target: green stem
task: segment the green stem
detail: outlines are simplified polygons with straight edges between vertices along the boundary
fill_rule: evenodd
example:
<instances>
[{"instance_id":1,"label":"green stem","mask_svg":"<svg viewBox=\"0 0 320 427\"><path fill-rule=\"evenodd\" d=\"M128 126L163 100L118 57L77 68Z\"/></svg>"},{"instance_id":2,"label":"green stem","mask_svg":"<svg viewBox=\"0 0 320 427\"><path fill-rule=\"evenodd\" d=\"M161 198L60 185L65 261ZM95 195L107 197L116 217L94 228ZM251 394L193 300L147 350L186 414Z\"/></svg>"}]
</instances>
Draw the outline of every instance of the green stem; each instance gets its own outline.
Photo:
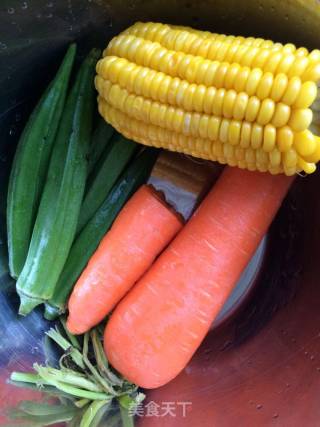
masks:
<instances>
[{"instance_id":1,"label":"green stem","mask_svg":"<svg viewBox=\"0 0 320 427\"><path fill-rule=\"evenodd\" d=\"M88 399L81 399L79 400L78 400L74 402L75 406L79 408L83 408L85 406L90 402Z\"/></svg>"},{"instance_id":2,"label":"green stem","mask_svg":"<svg viewBox=\"0 0 320 427\"><path fill-rule=\"evenodd\" d=\"M31 401L21 401L18 406L18 409L30 415L37 416L43 416L60 414L61 413L68 410L75 413L76 409L72 404L61 405L63 404L49 404Z\"/></svg>"},{"instance_id":3,"label":"green stem","mask_svg":"<svg viewBox=\"0 0 320 427\"><path fill-rule=\"evenodd\" d=\"M10 379L11 381L20 382L30 383L37 384L41 383L43 381L39 375L37 374L30 373L18 372L15 371L11 373Z\"/></svg>"},{"instance_id":4,"label":"green stem","mask_svg":"<svg viewBox=\"0 0 320 427\"><path fill-rule=\"evenodd\" d=\"M109 396L104 393L95 392L86 390L80 389L71 385L62 383L62 382L56 380L56 378L48 373L46 368L40 367L39 372L40 377L45 380L49 384L56 387L56 388L76 397L84 398L92 400L106 400Z\"/></svg>"},{"instance_id":5,"label":"green stem","mask_svg":"<svg viewBox=\"0 0 320 427\"><path fill-rule=\"evenodd\" d=\"M66 321L64 316L61 316L60 319L60 321L67 336L69 340L75 349L81 350L81 347L77 338L69 332L67 327L66 325Z\"/></svg>"},{"instance_id":6,"label":"green stem","mask_svg":"<svg viewBox=\"0 0 320 427\"><path fill-rule=\"evenodd\" d=\"M73 360L81 369L85 369L85 367L81 353L77 349L72 346L70 342L63 337L58 331L52 328L46 333L53 341L55 341L63 350L71 352L70 353L70 355Z\"/></svg>"},{"instance_id":7,"label":"green stem","mask_svg":"<svg viewBox=\"0 0 320 427\"><path fill-rule=\"evenodd\" d=\"M98 335L97 331L94 329L90 334L93 346L95 357L97 364L99 370L101 374L107 378L112 385L122 387L124 382L124 381L115 374L110 370L108 361L105 355L105 353Z\"/></svg>"},{"instance_id":8,"label":"green stem","mask_svg":"<svg viewBox=\"0 0 320 427\"><path fill-rule=\"evenodd\" d=\"M96 368L92 365L88 358L88 351L89 335L87 332L84 336L83 345L83 358L84 362L95 378L101 385L105 390L106 392L111 394L112 396L116 396L117 394L114 390L112 386L107 383L99 374L99 373Z\"/></svg>"},{"instance_id":9,"label":"green stem","mask_svg":"<svg viewBox=\"0 0 320 427\"><path fill-rule=\"evenodd\" d=\"M82 418L80 425L80 427L90 427L91 423L98 412L101 408L107 404L109 404L109 401L94 401L88 408L85 412Z\"/></svg>"},{"instance_id":10,"label":"green stem","mask_svg":"<svg viewBox=\"0 0 320 427\"><path fill-rule=\"evenodd\" d=\"M89 380L83 375L77 372L70 370L66 369L60 370L54 368L48 367L44 367L34 363L34 369L38 372L41 377L43 373L49 375L53 379L68 384L86 389L90 391L99 392L104 390L100 387L95 383Z\"/></svg>"},{"instance_id":11,"label":"green stem","mask_svg":"<svg viewBox=\"0 0 320 427\"><path fill-rule=\"evenodd\" d=\"M134 427L134 418L131 414L130 416L128 409L124 408L121 404L119 405L120 409L121 419L122 423L122 427Z\"/></svg>"}]
</instances>

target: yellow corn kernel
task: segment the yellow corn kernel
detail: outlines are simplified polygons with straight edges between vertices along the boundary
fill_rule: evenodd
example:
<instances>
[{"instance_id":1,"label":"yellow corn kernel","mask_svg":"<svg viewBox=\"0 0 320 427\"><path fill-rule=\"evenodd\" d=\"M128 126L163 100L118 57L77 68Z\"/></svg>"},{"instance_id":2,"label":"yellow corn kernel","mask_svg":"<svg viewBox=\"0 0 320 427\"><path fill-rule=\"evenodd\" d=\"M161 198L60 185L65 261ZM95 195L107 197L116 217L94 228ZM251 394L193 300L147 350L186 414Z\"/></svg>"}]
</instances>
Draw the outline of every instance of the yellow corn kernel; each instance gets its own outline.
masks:
<instances>
[{"instance_id":1,"label":"yellow corn kernel","mask_svg":"<svg viewBox=\"0 0 320 427\"><path fill-rule=\"evenodd\" d=\"M275 111L272 119L271 122L275 127L282 127L286 125L290 117L291 110L290 107L282 103L278 103L275 108Z\"/></svg>"},{"instance_id":2,"label":"yellow corn kernel","mask_svg":"<svg viewBox=\"0 0 320 427\"><path fill-rule=\"evenodd\" d=\"M228 142L229 125L230 121L226 119L223 119L221 122L221 124L218 138L219 138L220 141L224 143Z\"/></svg>"},{"instance_id":3,"label":"yellow corn kernel","mask_svg":"<svg viewBox=\"0 0 320 427\"><path fill-rule=\"evenodd\" d=\"M287 126L284 126L278 130L277 135L278 149L279 147L280 152L284 152L288 150L292 147L294 138L294 134L291 128Z\"/></svg>"},{"instance_id":4,"label":"yellow corn kernel","mask_svg":"<svg viewBox=\"0 0 320 427\"><path fill-rule=\"evenodd\" d=\"M262 148L258 148L256 152L256 156L257 164L264 165L265 165L267 169L267 167L269 160L268 152L267 154Z\"/></svg>"},{"instance_id":5,"label":"yellow corn kernel","mask_svg":"<svg viewBox=\"0 0 320 427\"><path fill-rule=\"evenodd\" d=\"M279 64L277 69L277 73L283 73L287 75L288 73L288 72L293 65L295 60L295 56L294 55L289 53L289 54L283 56L283 57Z\"/></svg>"},{"instance_id":6,"label":"yellow corn kernel","mask_svg":"<svg viewBox=\"0 0 320 427\"><path fill-rule=\"evenodd\" d=\"M257 90L257 97L260 99L264 99L268 97L272 89L272 87L274 79L272 73L268 72L266 72L262 77L259 83Z\"/></svg>"},{"instance_id":7,"label":"yellow corn kernel","mask_svg":"<svg viewBox=\"0 0 320 427\"><path fill-rule=\"evenodd\" d=\"M227 144L223 144L223 153L225 158L227 159L231 159L235 157L234 148L232 145Z\"/></svg>"},{"instance_id":8,"label":"yellow corn kernel","mask_svg":"<svg viewBox=\"0 0 320 427\"><path fill-rule=\"evenodd\" d=\"M274 175L278 174L282 172L282 169L278 166L273 166L269 165L268 170L272 175Z\"/></svg>"},{"instance_id":9,"label":"yellow corn kernel","mask_svg":"<svg viewBox=\"0 0 320 427\"><path fill-rule=\"evenodd\" d=\"M306 48L302 47L300 48L298 48L295 53L298 56L308 56L309 54L308 50Z\"/></svg>"},{"instance_id":10,"label":"yellow corn kernel","mask_svg":"<svg viewBox=\"0 0 320 427\"><path fill-rule=\"evenodd\" d=\"M310 60L306 57L305 56L301 56L301 57L296 58L292 66L288 72L288 77L290 78L294 76L302 76L305 71L310 64Z\"/></svg>"},{"instance_id":11,"label":"yellow corn kernel","mask_svg":"<svg viewBox=\"0 0 320 427\"><path fill-rule=\"evenodd\" d=\"M312 109L295 109L297 110L292 110L292 111L288 125L296 132L301 132L308 128L312 122L313 114L311 110Z\"/></svg>"},{"instance_id":12,"label":"yellow corn kernel","mask_svg":"<svg viewBox=\"0 0 320 427\"><path fill-rule=\"evenodd\" d=\"M256 68L251 71L251 72L248 79L247 80L245 88L245 91L248 95L249 96L256 94L258 86L260 82L263 75L263 71L261 69L257 68Z\"/></svg>"},{"instance_id":13,"label":"yellow corn kernel","mask_svg":"<svg viewBox=\"0 0 320 427\"><path fill-rule=\"evenodd\" d=\"M263 142L263 150L267 153L273 151L276 143L276 130L274 126L270 124L268 124L264 127Z\"/></svg>"},{"instance_id":14,"label":"yellow corn kernel","mask_svg":"<svg viewBox=\"0 0 320 427\"><path fill-rule=\"evenodd\" d=\"M252 127L251 136L251 147L254 149L260 148L262 144L263 140L263 127L256 123L254 123Z\"/></svg>"},{"instance_id":15,"label":"yellow corn kernel","mask_svg":"<svg viewBox=\"0 0 320 427\"><path fill-rule=\"evenodd\" d=\"M319 132L320 114L320 101L317 84L320 79L320 50L315 50L310 53L304 48L297 48L291 44L284 45L267 40L214 34L189 28L153 23L137 23L110 41L96 67L95 85L98 92L98 107L100 114L118 130L128 137L147 145L164 148L238 167L275 174L282 173L289 175L302 171L312 173L315 169L315 163L320 160L320 137L315 135Z\"/></svg>"},{"instance_id":16,"label":"yellow corn kernel","mask_svg":"<svg viewBox=\"0 0 320 427\"><path fill-rule=\"evenodd\" d=\"M212 108L215 102L216 91L217 90L213 87L206 89L204 98L203 103L203 111L207 114L211 114L212 112Z\"/></svg>"},{"instance_id":17,"label":"yellow corn kernel","mask_svg":"<svg viewBox=\"0 0 320 427\"><path fill-rule=\"evenodd\" d=\"M266 125L270 122L272 117L273 117L275 109L275 104L273 100L269 99L264 99L261 104L261 106L258 114L257 119L258 124L262 125Z\"/></svg>"},{"instance_id":18,"label":"yellow corn kernel","mask_svg":"<svg viewBox=\"0 0 320 427\"><path fill-rule=\"evenodd\" d=\"M223 149L223 145L220 141L216 141L214 144L214 152L217 158L222 157Z\"/></svg>"},{"instance_id":19,"label":"yellow corn kernel","mask_svg":"<svg viewBox=\"0 0 320 427\"><path fill-rule=\"evenodd\" d=\"M177 37L179 33L191 33L197 35L200 39L201 43L215 41L226 42L233 46L241 45L240 44L268 49L275 51L280 51L286 53L293 53L297 56L309 56L315 59L318 58L317 51L314 51L309 54L306 48L301 48L297 49L294 45L289 43L285 45L279 43L275 43L270 40L265 40L260 38L248 37L247 38L239 36L237 37L228 35L212 33L205 31L197 30L187 26L179 26L155 23L151 22L145 23L141 22L137 22L122 33L123 34L131 34L151 40L160 42L163 37L167 36L171 31L173 40Z\"/></svg>"},{"instance_id":20,"label":"yellow corn kernel","mask_svg":"<svg viewBox=\"0 0 320 427\"><path fill-rule=\"evenodd\" d=\"M221 88L217 90L215 96L214 101L212 105L212 114L214 114L216 116L222 116L222 112L223 104L225 96L226 90Z\"/></svg>"},{"instance_id":21,"label":"yellow corn kernel","mask_svg":"<svg viewBox=\"0 0 320 427\"><path fill-rule=\"evenodd\" d=\"M257 170L260 172L267 172L268 170L268 165L266 164L262 164L258 162L257 163Z\"/></svg>"},{"instance_id":22,"label":"yellow corn kernel","mask_svg":"<svg viewBox=\"0 0 320 427\"><path fill-rule=\"evenodd\" d=\"M239 64L234 64L233 62L228 69L225 78L224 84L226 89L231 89L234 87L235 79L236 79L238 74L239 74L240 68L241 68Z\"/></svg>"},{"instance_id":23,"label":"yellow corn kernel","mask_svg":"<svg viewBox=\"0 0 320 427\"><path fill-rule=\"evenodd\" d=\"M247 148L245 152L245 160L247 163L248 164L254 164L256 163L256 159L255 152L252 148Z\"/></svg>"},{"instance_id":24,"label":"yellow corn kernel","mask_svg":"<svg viewBox=\"0 0 320 427\"><path fill-rule=\"evenodd\" d=\"M231 90L227 92L224 98L222 115L227 118L232 118L233 116L234 105L237 98L237 93L233 90Z\"/></svg>"},{"instance_id":25,"label":"yellow corn kernel","mask_svg":"<svg viewBox=\"0 0 320 427\"><path fill-rule=\"evenodd\" d=\"M256 171L257 169L256 163L248 163L247 165L247 169L250 171Z\"/></svg>"},{"instance_id":26,"label":"yellow corn kernel","mask_svg":"<svg viewBox=\"0 0 320 427\"><path fill-rule=\"evenodd\" d=\"M301 88L301 81L299 77L294 77L289 80L287 87L281 100L284 104L291 105L294 103L298 96L300 92Z\"/></svg>"},{"instance_id":27,"label":"yellow corn kernel","mask_svg":"<svg viewBox=\"0 0 320 427\"><path fill-rule=\"evenodd\" d=\"M236 147L235 150L235 157L239 162L239 160L244 161L245 157L245 149L244 149L240 147Z\"/></svg>"},{"instance_id":28,"label":"yellow corn kernel","mask_svg":"<svg viewBox=\"0 0 320 427\"><path fill-rule=\"evenodd\" d=\"M275 78L273 84L270 95L270 98L277 102L282 98L287 88L288 82L288 77L284 74L278 74Z\"/></svg>"},{"instance_id":29,"label":"yellow corn kernel","mask_svg":"<svg viewBox=\"0 0 320 427\"><path fill-rule=\"evenodd\" d=\"M309 66L302 75L301 77L302 81L312 81L317 82L320 78L320 63L318 62L316 62L316 63Z\"/></svg>"},{"instance_id":30,"label":"yellow corn kernel","mask_svg":"<svg viewBox=\"0 0 320 427\"><path fill-rule=\"evenodd\" d=\"M210 117L208 121L208 128L207 135L208 133L208 138L215 141L218 140L219 131L221 123L221 119L216 117Z\"/></svg>"},{"instance_id":31,"label":"yellow corn kernel","mask_svg":"<svg viewBox=\"0 0 320 427\"><path fill-rule=\"evenodd\" d=\"M285 164L283 167L284 173L288 176L292 176L296 174L297 170L297 168L295 166L291 167L287 167Z\"/></svg>"},{"instance_id":32,"label":"yellow corn kernel","mask_svg":"<svg viewBox=\"0 0 320 427\"><path fill-rule=\"evenodd\" d=\"M239 143L241 131L241 122L237 121L238 120L234 120L230 122L230 124L228 132L228 142L233 145L238 145Z\"/></svg>"},{"instance_id":33,"label":"yellow corn kernel","mask_svg":"<svg viewBox=\"0 0 320 427\"><path fill-rule=\"evenodd\" d=\"M306 131L296 133L294 136L293 143L294 147L299 155L303 157L312 155L316 150L317 148L317 140L314 136L309 130L304 130Z\"/></svg>"},{"instance_id":34,"label":"yellow corn kernel","mask_svg":"<svg viewBox=\"0 0 320 427\"><path fill-rule=\"evenodd\" d=\"M291 148L292 149L290 149L282 154L283 162L284 166L288 168L296 167L297 162L298 158L297 154L295 150Z\"/></svg>"},{"instance_id":35,"label":"yellow corn kernel","mask_svg":"<svg viewBox=\"0 0 320 427\"><path fill-rule=\"evenodd\" d=\"M317 96L317 87L316 83L311 81L307 81L302 84L300 91L298 95L292 105L293 108L300 108L298 109L308 108L315 100Z\"/></svg>"},{"instance_id":36,"label":"yellow corn kernel","mask_svg":"<svg viewBox=\"0 0 320 427\"><path fill-rule=\"evenodd\" d=\"M243 120L245 117L246 112L249 100L249 98L247 94L243 92L240 92L237 96L234 107L233 111L233 115L234 119L239 120Z\"/></svg>"},{"instance_id":37,"label":"yellow corn kernel","mask_svg":"<svg viewBox=\"0 0 320 427\"><path fill-rule=\"evenodd\" d=\"M304 171L305 173L310 174L316 171L316 167L315 163L310 163L305 161L301 158L299 158L298 161L298 167Z\"/></svg>"},{"instance_id":38,"label":"yellow corn kernel","mask_svg":"<svg viewBox=\"0 0 320 427\"><path fill-rule=\"evenodd\" d=\"M269 154L269 162L272 167L275 167L280 165L281 161L281 152L276 148L274 148Z\"/></svg>"},{"instance_id":39,"label":"yellow corn kernel","mask_svg":"<svg viewBox=\"0 0 320 427\"><path fill-rule=\"evenodd\" d=\"M250 97L248 102L246 111L245 116L245 120L250 122L254 122L256 120L260 107L260 101L257 97L253 96L251 97Z\"/></svg>"},{"instance_id":40,"label":"yellow corn kernel","mask_svg":"<svg viewBox=\"0 0 320 427\"><path fill-rule=\"evenodd\" d=\"M308 56L311 62L319 62L320 60L320 50L316 49L314 49Z\"/></svg>"},{"instance_id":41,"label":"yellow corn kernel","mask_svg":"<svg viewBox=\"0 0 320 427\"><path fill-rule=\"evenodd\" d=\"M318 163L316 162L320 161L320 137L314 136L314 139L316 146L313 152L309 155L305 155L304 158L305 161L311 163Z\"/></svg>"},{"instance_id":42,"label":"yellow corn kernel","mask_svg":"<svg viewBox=\"0 0 320 427\"><path fill-rule=\"evenodd\" d=\"M234 88L237 92L241 92L246 90L245 89L248 79L250 75L250 68L246 67L241 67L239 71L236 80L235 78Z\"/></svg>"},{"instance_id":43,"label":"yellow corn kernel","mask_svg":"<svg viewBox=\"0 0 320 427\"><path fill-rule=\"evenodd\" d=\"M245 148L249 147L250 146L251 136L251 128L252 128L251 124L247 122L243 122L241 127L240 138L240 147Z\"/></svg>"}]
</instances>

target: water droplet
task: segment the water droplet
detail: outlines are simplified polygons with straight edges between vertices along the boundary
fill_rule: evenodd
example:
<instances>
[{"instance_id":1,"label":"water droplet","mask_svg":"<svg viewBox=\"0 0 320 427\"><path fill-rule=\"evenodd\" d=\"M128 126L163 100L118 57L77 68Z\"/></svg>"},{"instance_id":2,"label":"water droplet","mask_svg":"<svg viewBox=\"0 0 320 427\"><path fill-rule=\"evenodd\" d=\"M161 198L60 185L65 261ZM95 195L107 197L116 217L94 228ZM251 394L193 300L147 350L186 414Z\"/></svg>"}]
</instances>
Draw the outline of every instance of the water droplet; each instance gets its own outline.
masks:
<instances>
[{"instance_id":1,"label":"water droplet","mask_svg":"<svg viewBox=\"0 0 320 427\"><path fill-rule=\"evenodd\" d=\"M273 6L271 6L271 12L274 12L275 11L275 7Z\"/></svg>"},{"instance_id":2,"label":"water droplet","mask_svg":"<svg viewBox=\"0 0 320 427\"><path fill-rule=\"evenodd\" d=\"M280 416L278 415L280 414L276 413L271 417L274 419L278 418Z\"/></svg>"},{"instance_id":3,"label":"water droplet","mask_svg":"<svg viewBox=\"0 0 320 427\"><path fill-rule=\"evenodd\" d=\"M0 48L1 50L5 50L7 47L7 45L5 43L1 42L0 42Z\"/></svg>"},{"instance_id":4,"label":"water droplet","mask_svg":"<svg viewBox=\"0 0 320 427\"><path fill-rule=\"evenodd\" d=\"M263 408L263 405L262 404L258 404L256 407L257 410L259 410Z\"/></svg>"},{"instance_id":5,"label":"water droplet","mask_svg":"<svg viewBox=\"0 0 320 427\"><path fill-rule=\"evenodd\" d=\"M15 13L15 9L12 7L11 7L7 9L8 14L14 14Z\"/></svg>"},{"instance_id":6,"label":"water droplet","mask_svg":"<svg viewBox=\"0 0 320 427\"><path fill-rule=\"evenodd\" d=\"M42 16L39 12L36 16L36 18L41 18Z\"/></svg>"},{"instance_id":7,"label":"water droplet","mask_svg":"<svg viewBox=\"0 0 320 427\"><path fill-rule=\"evenodd\" d=\"M286 19L284 20L288 20L289 18L290 17L286 14L284 18Z\"/></svg>"},{"instance_id":8,"label":"water droplet","mask_svg":"<svg viewBox=\"0 0 320 427\"><path fill-rule=\"evenodd\" d=\"M24 10L28 8L28 6L27 2L23 2L21 8L22 9Z\"/></svg>"},{"instance_id":9,"label":"water droplet","mask_svg":"<svg viewBox=\"0 0 320 427\"><path fill-rule=\"evenodd\" d=\"M312 354L310 357L310 360L314 360L315 358L314 354L313 356Z\"/></svg>"},{"instance_id":10,"label":"water droplet","mask_svg":"<svg viewBox=\"0 0 320 427\"><path fill-rule=\"evenodd\" d=\"M320 371L320 367L318 367L316 368L319 373Z\"/></svg>"},{"instance_id":11,"label":"water droplet","mask_svg":"<svg viewBox=\"0 0 320 427\"><path fill-rule=\"evenodd\" d=\"M308 353L306 350L304 353L307 357Z\"/></svg>"},{"instance_id":12,"label":"water droplet","mask_svg":"<svg viewBox=\"0 0 320 427\"><path fill-rule=\"evenodd\" d=\"M295 338L291 338L292 343L296 343L296 339Z\"/></svg>"},{"instance_id":13,"label":"water droplet","mask_svg":"<svg viewBox=\"0 0 320 427\"><path fill-rule=\"evenodd\" d=\"M254 403L253 399L252 401L251 399L249 402L250 405L253 405Z\"/></svg>"},{"instance_id":14,"label":"water droplet","mask_svg":"<svg viewBox=\"0 0 320 427\"><path fill-rule=\"evenodd\" d=\"M290 384L288 383L286 383L286 387L289 388L290 386Z\"/></svg>"},{"instance_id":15,"label":"water droplet","mask_svg":"<svg viewBox=\"0 0 320 427\"><path fill-rule=\"evenodd\" d=\"M14 136L16 133L16 129L13 125L9 130L9 134L10 136Z\"/></svg>"},{"instance_id":16,"label":"water droplet","mask_svg":"<svg viewBox=\"0 0 320 427\"><path fill-rule=\"evenodd\" d=\"M46 19L47 17L49 19L53 17L53 15L54 14L50 13L46 15Z\"/></svg>"},{"instance_id":17,"label":"water droplet","mask_svg":"<svg viewBox=\"0 0 320 427\"><path fill-rule=\"evenodd\" d=\"M48 8L52 8L53 6L53 2L48 2L47 5Z\"/></svg>"}]
</instances>

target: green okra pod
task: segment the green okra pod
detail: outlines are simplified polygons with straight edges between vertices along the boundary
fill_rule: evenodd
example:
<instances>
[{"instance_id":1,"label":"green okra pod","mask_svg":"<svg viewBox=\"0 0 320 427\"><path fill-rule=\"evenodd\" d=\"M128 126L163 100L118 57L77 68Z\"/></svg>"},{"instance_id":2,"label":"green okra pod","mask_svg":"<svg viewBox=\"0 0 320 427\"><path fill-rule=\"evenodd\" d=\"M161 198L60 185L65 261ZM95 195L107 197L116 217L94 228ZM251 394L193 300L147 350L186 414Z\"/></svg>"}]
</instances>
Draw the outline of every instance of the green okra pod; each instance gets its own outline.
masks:
<instances>
[{"instance_id":1,"label":"green okra pod","mask_svg":"<svg viewBox=\"0 0 320 427\"><path fill-rule=\"evenodd\" d=\"M21 272L26 259L36 214L47 171L53 144L60 121L65 103L70 75L76 52L76 44L71 44L56 75L44 93L30 116L19 141L12 166L9 183L7 202L7 219L9 262L9 266L12 277L17 278Z\"/></svg>"},{"instance_id":2,"label":"green okra pod","mask_svg":"<svg viewBox=\"0 0 320 427\"><path fill-rule=\"evenodd\" d=\"M87 176L87 156L91 134L92 121L95 99L93 80L96 62L100 54L99 50L93 49L81 66L74 84L67 99L63 113L63 118L59 127L52 154L46 182L41 199L39 208L25 265L17 281L17 291L20 297L20 306L19 313L26 316L34 307L51 298L72 244L75 234Z\"/></svg>"}]
</instances>

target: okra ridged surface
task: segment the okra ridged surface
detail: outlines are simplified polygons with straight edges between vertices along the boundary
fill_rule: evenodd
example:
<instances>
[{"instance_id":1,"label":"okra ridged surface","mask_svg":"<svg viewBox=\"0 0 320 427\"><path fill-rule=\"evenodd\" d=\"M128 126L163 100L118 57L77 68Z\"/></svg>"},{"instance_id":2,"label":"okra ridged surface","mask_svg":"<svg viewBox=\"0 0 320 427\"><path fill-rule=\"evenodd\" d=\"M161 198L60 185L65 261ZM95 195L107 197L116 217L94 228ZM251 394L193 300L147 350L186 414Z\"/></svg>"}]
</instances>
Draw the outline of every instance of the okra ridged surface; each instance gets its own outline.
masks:
<instances>
[{"instance_id":1,"label":"okra ridged surface","mask_svg":"<svg viewBox=\"0 0 320 427\"><path fill-rule=\"evenodd\" d=\"M248 38L214 34L185 27L171 26L163 24L138 22L118 36L111 40L97 66L96 87L99 94L98 101L100 114L120 132L127 137L144 144L168 149L242 168L291 175L301 172L313 173L320 158L320 139L318 135L319 109L318 81L320 77L320 50L310 52L304 48L297 48L292 44L283 44L252 37Z\"/></svg>"}]
</instances>

